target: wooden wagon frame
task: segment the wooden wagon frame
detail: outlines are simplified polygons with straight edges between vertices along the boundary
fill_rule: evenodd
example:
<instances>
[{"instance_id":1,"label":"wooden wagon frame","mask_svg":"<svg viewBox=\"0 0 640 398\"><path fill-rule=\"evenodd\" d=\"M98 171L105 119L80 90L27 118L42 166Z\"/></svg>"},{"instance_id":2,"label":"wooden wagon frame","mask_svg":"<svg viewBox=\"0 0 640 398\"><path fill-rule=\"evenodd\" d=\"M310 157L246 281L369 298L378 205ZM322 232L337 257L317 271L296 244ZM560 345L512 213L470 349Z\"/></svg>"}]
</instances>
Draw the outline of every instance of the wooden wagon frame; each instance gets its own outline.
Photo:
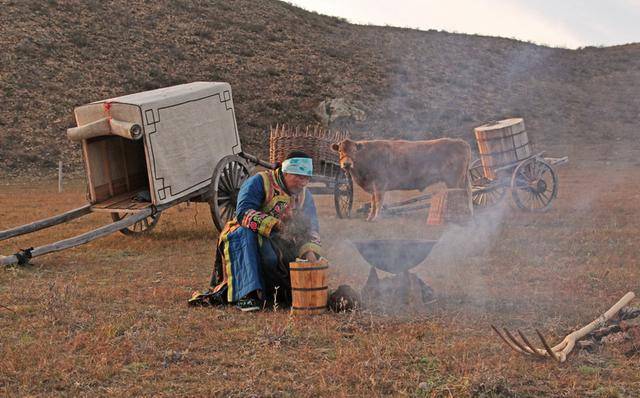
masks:
<instances>
[{"instance_id":1,"label":"wooden wagon frame","mask_svg":"<svg viewBox=\"0 0 640 398\"><path fill-rule=\"evenodd\" d=\"M154 228L164 210L187 201L209 203L214 226L219 230L234 216L238 192L242 184L254 171L256 166L273 169L278 166L277 162L268 162L242 151L236 121L231 89L229 83L195 82L95 102L75 108L77 127L67 130L70 139L81 144L87 182L87 204L61 214L0 232L0 241L64 223L94 212L109 213L113 222L77 236L35 248L23 249L11 255L0 257L0 265L25 264L31 258L77 246L118 231L130 236L145 234ZM344 175L336 162L324 159L314 159L319 165L312 181L322 186L311 189L317 193L331 193L335 195L336 208L339 216L348 216L353 200L353 187L350 179Z\"/></svg>"},{"instance_id":2,"label":"wooden wagon frame","mask_svg":"<svg viewBox=\"0 0 640 398\"><path fill-rule=\"evenodd\" d=\"M470 178L472 186L472 201L476 209L480 210L492 207L503 199L509 189L514 204L522 210L533 212L543 212L548 210L557 196L559 183L555 168L568 162L568 156L558 158L545 156L545 151L532 153L531 146L522 118L512 118L499 121L490 122L478 127L474 131L480 155L470 166Z\"/></svg>"}]
</instances>

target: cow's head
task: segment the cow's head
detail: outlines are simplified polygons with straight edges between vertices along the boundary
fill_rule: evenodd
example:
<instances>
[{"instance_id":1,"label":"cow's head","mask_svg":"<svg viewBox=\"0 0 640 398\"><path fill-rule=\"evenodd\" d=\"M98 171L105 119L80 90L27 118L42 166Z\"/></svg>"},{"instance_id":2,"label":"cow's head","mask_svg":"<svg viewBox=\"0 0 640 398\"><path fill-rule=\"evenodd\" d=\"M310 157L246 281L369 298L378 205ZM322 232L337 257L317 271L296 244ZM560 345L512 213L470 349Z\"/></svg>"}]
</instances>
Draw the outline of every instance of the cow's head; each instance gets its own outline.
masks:
<instances>
[{"instance_id":1,"label":"cow's head","mask_svg":"<svg viewBox=\"0 0 640 398\"><path fill-rule=\"evenodd\" d=\"M349 139L345 139L339 143L335 143L331 145L332 150L336 151L339 155L339 159L340 167L346 170L348 170L354 166L354 158L356 153L364 146L360 143Z\"/></svg>"}]
</instances>

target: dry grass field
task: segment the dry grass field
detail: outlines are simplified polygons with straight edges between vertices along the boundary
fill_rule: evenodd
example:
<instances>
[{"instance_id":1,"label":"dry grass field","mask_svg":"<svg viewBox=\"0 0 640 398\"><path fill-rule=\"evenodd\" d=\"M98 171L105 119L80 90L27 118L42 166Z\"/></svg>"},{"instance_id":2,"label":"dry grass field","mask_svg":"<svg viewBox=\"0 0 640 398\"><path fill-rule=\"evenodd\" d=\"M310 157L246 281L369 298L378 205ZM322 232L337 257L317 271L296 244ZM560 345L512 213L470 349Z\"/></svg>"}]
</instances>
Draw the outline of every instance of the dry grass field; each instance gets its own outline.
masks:
<instances>
[{"instance_id":1,"label":"dry grass field","mask_svg":"<svg viewBox=\"0 0 640 398\"><path fill-rule=\"evenodd\" d=\"M508 39L385 27L352 25L341 19L318 15L276 0L46 1L0 0L0 211L0 231L75 208L86 202L84 180L67 181L61 194L51 177L62 159L68 175L82 176L81 150L66 138L65 129L75 126L72 108L97 100L192 81L225 81L232 84L237 121L244 150L265 157L270 124L315 124L314 108L326 98L346 98L366 111L367 120L345 122L355 137L408 138L462 137L472 142L471 129L490 120L523 116L536 150L546 149L550 156L570 155L570 163L559 170L560 192L550 212L532 215L505 205L479 215L472 226L427 226L424 212L365 224L362 218L336 219L331 196L317 197L324 245L330 263L329 286L348 284L360 290L370 270L349 240L384 238L439 239L430 257L413 270L436 291L436 300L419 313L376 314L364 311L295 318L283 309L244 315L233 308L189 308L186 303L192 291L205 289L212 269L216 234L206 205L184 203L167 210L152 233L135 239L118 233L80 247L33 259L30 266L0 268L0 396L233 396L640 397L640 340L604 345L591 352L575 350L564 364L530 359L512 353L490 330L491 323L532 333L537 327L554 342L599 315L629 290L640 294L638 239L640 235L640 142L637 135L640 104L640 44L571 50L541 46ZM0 242L0 256L69 237L110 222L107 214L93 214L54 228ZM367 199L360 191L356 207Z\"/></svg>"},{"instance_id":2,"label":"dry grass field","mask_svg":"<svg viewBox=\"0 0 640 398\"><path fill-rule=\"evenodd\" d=\"M440 239L431 256L414 271L432 286L438 298L423 313L402 315L374 314L363 311L296 318L283 310L244 314L232 308L188 308L186 301L192 291L206 287L213 261L214 232L208 208L201 204L182 204L167 211L152 234L134 239L117 233L81 247L36 258L30 266L0 269L0 314L0 396L403 396L452 397L628 397L640 395L640 341L603 345L593 352L575 350L564 364L529 359L512 353L491 333L490 323L532 331L538 327L555 342L577 327L588 323L629 290L639 293L637 246L640 229L640 195L634 182L640 179L635 143L610 156L606 147L593 148L588 152L566 148L572 162L560 170L560 192L553 208L545 214L528 214L507 206L476 217L476 224L467 228L426 226L424 213L404 218L388 218L371 225L360 219L336 220L330 196L318 197L324 243L331 263L330 286L348 283L359 290L370 271L348 240L378 237ZM55 181L26 184L4 180L0 190L0 231L84 204L84 182L67 183L64 193L57 193ZM109 221L106 214L92 214L77 221L0 243L1 254L67 237Z\"/></svg>"}]
</instances>

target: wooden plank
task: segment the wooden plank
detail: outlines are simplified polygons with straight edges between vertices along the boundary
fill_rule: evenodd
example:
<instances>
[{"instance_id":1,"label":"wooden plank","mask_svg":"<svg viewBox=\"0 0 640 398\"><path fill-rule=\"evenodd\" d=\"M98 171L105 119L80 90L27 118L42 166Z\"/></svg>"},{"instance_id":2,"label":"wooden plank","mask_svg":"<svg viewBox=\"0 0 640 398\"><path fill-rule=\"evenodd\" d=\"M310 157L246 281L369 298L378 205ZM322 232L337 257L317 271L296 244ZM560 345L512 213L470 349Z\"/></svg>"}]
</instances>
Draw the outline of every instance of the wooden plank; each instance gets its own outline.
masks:
<instances>
[{"instance_id":1,"label":"wooden plank","mask_svg":"<svg viewBox=\"0 0 640 398\"><path fill-rule=\"evenodd\" d=\"M96 197L95 186L92 176L92 172L90 166L90 162L88 150L88 144L87 140L83 140L82 143L83 163L84 161L85 170L87 178L87 182L89 187L90 202L93 203L96 201Z\"/></svg>"},{"instance_id":2,"label":"wooden plank","mask_svg":"<svg viewBox=\"0 0 640 398\"><path fill-rule=\"evenodd\" d=\"M134 191L132 192L127 192L110 198L106 200L99 203L94 204L93 207L94 209L101 208L106 208L112 206L112 205L123 201L130 200L140 191Z\"/></svg>"},{"instance_id":3,"label":"wooden plank","mask_svg":"<svg viewBox=\"0 0 640 398\"><path fill-rule=\"evenodd\" d=\"M137 190L135 191L129 192L115 196L103 202L95 204L91 208L92 211L97 212L107 212L111 213L119 211L134 213L151 206L152 202L143 202L134 199L142 190Z\"/></svg>"},{"instance_id":4,"label":"wooden plank","mask_svg":"<svg viewBox=\"0 0 640 398\"><path fill-rule=\"evenodd\" d=\"M512 164L507 165L500 167L494 169L495 172L509 170L509 169L513 169L519 165L520 164L526 161L535 157L541 157L544 155L545 151L540 151L542 152L537 153L519 161L517 161Z\"/></svg>"},{"instance_id":5,"label":"wooden plank","mask_svg":"<svg viewBox=\"0 0 640 398\"><path fill-rule=\"evenodd\" d=\"M307 190L313 194L313 195L317 195L334 194L334 188L318 186L316 187L307 187Z\"/></svg>"},{"instance_id":6,"label":"wooden plank","mask_svg":"<svg viewBox=\"0 0 640 398\"><path fill-rule=\"evenodd\" d=\"M153 209L147 209L136 214L134 214L121 220L104 226L80 235L46 245L38 247L30 251L31 258L33 258L46 254L78 246L107 235L132 225L141 220L149 216L153 213ZM10 256L0 257L0 265L10 265L18 263L18 256L15 254Z\"/></svg>"},{"instance_id":7,"label":"wooden plank","mask_svg":"<svg viewBox=\"0 0 640 398\"><path fill-rule=\"evenodd\" d=\"M565 157L557 158L550 158L545 157L544 160L548 163L553 166L556 166L568 163L568 156L563 156Z\"/></svg>"},{"instance_id":8,"label":"wooden plank","mask_svg":"<svg viewBox=\"0 0 640 398\"><path fill-rule=\"evenodd\" d=\"M119 201L115 202L105 208L109 209L128 208L132 202L135 202L134 198L135 194L134 196L130 196L123 199Z\"/></svg>"},{"instance_id":9,"label":"wooden plank","mask_svg":"<svg viewBox=\"0 0 640 398\"><path fill-rule=\"evenodd\" d=\"M426 194L415 197L405 200L397 202L391 203L384 206L388 209L399 207L414 203L431 199L434 194L432 193L428 193L430 194Z\"/></svg>"},{"instance_id":10,"label":"wooden plank","mask_svg":"<svg viewBox=\"0 0 640 398\"><path fill-rule=\"evenodd\" d=\"M124 159L121 150L120 143L124 140L120 137L112 137L107 138L107 151L110 169L110 175L115 196L130 191L127 187L126 181L127 175L124 166Z\"/></svg>"},{"instance_id":11,"label":"wooden plank","mask_svg":"<svg viewBox=\"0 0 640 398\"><path fill-rule=\"evenodd\" d=\"M109 198L109 189L108 184L105 184L101 185L96 185L94 189L96 199L98 199L92 202L94 203L98 203L106 198Z\"/></svg>"},{"instance_id":12,"label":"wooden plank","mask_svg":"<svg viewBox=\"0 0 640 398\"><path fill-rule=\"evenodd\" d=\"M13 237L26 234L46 228L66 222L80 217L91 212L91 205L87 204L83 206L64 213L14 228L8 230L0 231L0 241Z\"/></svg>"},{"instance_id":13,"label":"wooden plank","mask_svg":"<svg viewBox=\"0 0 640 398\"><path fill-rule=\"evenodd\" d=\"M151 207L151 206L150 202L146 207L138 209L120 208L100 208L92 209L92 212L99 213L138 213L146 209Z\"/></svg>"},{"instance_id":14,"label":"wooden plank","mask_svg":"<svg viewBox=\"0 0 640 398\"><path fill-rule=\"evenodd\" d=\"M124 201L107 207L92 207L91 211L96 212L106 212L110 213L119 212L137 212L144 209L151 207L153 205L149 202Z\"/></svg>"},{"instance_id":15,"label":"wooden plank","mask_svg":"<svg viewBox=\"0 0 640 398\"><path fill-rule=\"evenodd\" d=\"M152 203L155 205L158 201L155 188L153 175L152 160L150 156L151 152L148 146L148 136L143 138L144 153L144 157L146 174L146 185L150 193Z\"/></svg>"},{"instance_id":16,"label":"wooden plank","mask_svg":"<svg viewBox=\"0 0 640 398\"><path fill-rule=\"evenodd\" d=\"M110 196L114 196L113 182L111 176L108 147L108 141L103 139L102 144L104 156L104 165L106 176L108 183Z\"/></svg>"},{"instance_id":17,"label":"wooden plank","mask_svg":"<svg viewBox=\"0 0 640 398\"><path fill-rule=\"evenodd\" d=\"M383 207L382 211L381 211L383 215L388 214L392 215L405 213L415 211L426 209L428 209L431 207L431 203L427 203L425 204L417 205L398 208L385 208Z\"/></svg>"},{"instance_id":18,"label":"wooden plank","mask_svg":"<svg viewBox=\"0 0 640 398\"><path fill-rule=\"evenodd\" d=\"M131 187L129 179L129 171L127 163L127 158L124 145L124 139L119 139L120 145L120 149L123 160L124 173L126 184L126 191L130 191Z\"/></svg>"}]
</instances>

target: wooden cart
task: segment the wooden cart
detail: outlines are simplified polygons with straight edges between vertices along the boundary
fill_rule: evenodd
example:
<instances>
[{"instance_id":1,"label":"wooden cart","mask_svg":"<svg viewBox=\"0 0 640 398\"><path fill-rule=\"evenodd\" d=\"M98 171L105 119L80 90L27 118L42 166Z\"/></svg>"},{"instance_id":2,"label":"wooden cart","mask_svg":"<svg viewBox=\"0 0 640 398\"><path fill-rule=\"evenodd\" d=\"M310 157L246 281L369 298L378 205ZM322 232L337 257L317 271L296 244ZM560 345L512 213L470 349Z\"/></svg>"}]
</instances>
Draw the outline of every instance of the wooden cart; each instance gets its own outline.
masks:
<instances>
[{"instance_id":1,"label":"wooden cart","mask_svg":"<svg viewBox=\"0 0 640 398\"><path fill-rule=\"evenodd\" d=\"M76 246L117 231L131 236L148 232L156 225L163 210L186 201L209 202L214 225L220 230L234 213L237 194L241 185L250 175L255 165L274 168L274 164L260 160L242 151L236 123L231 88L228 83L196 82L96 102L75 108L77 127L68 130L67 135L73 141L81 143L88 186L88 204L59 215L0 232L0 240L22 235L69 221L93 212L108 212L113 222L89 232L44 246L22 250L12 255L0 257L0 265L27 263L30 258Z\"/></svg>"},{"instance_id":2,"label":"wooden cart","mask_svg":"<svg viewBox=\"0 0 640 398\"><path fill-rule=\"evenodd\" d=\"M555 167L568 162L568 156L558 158L545 156L545 152L532 153L523 118L512 118L485 124L475 129L475 135L478 146L480 157L471 164L470 171L470 176L472 184L472 199L475 209L480 210L491 207L501 201L509 189L513 200L517 207L525 211L542 212L549 209L557 195L559 182Z\"/></svg>"},{"instance_id":3,"label":"wooden cart","mask_svg":"<svg viewBox=\"0 0 640 398\"><path fill-rule=\"evenodd\" d=\"M558 158L545 156L545 152L532 153L530 144L523 120L520 117L487 123L474 129L480 157L471 163L469 173L472 186L472 200L474 211L481 211L499 203L509 190L513 200L517 207L525 211L540 212L548 210L557 195L559 180L554 168L568 162L568 156ZM383 205L382 214L396 215L430 208L433 194L424 194L412 198ZM361 214L368 214L371 203L366 203L356 211Z\"/></svg>"}]
</instances>

